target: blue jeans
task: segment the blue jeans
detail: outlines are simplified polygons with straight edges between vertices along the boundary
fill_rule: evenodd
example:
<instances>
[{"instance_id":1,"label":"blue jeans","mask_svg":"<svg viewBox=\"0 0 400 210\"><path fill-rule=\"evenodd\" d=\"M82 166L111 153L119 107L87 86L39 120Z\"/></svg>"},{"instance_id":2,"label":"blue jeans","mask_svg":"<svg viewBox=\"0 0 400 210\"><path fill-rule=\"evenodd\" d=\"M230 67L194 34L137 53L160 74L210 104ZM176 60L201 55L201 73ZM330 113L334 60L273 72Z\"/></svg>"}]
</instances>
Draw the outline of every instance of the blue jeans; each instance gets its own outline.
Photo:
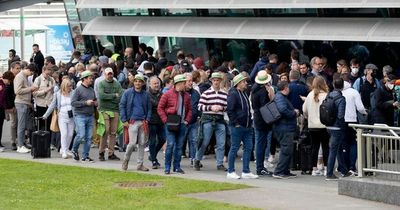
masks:
<instances>
[{"instance_id":1,"label":"blue jeans","mask_svg":"<svg viewBox=\"0 0 400 210\"><path fill-rule=\"evenodd\" d=\"M293 142L295 134L295 132L279 131L275 131L274 134L275 138L276 138L280 145L280 149L279 160L275 169L274 174L278 175L282 175L289 174L290 172L290 166L291 160L293 156Z\"/></svg>"},{"instance_id":2,"label":"blue jeans","mask_svg":"<svg viewBox=\"0 0 400 210\"><path fill-rule=\"evenodd\" d=\"M340 154L339 151L342 147L345 137L345 131L341 130L328 130L328 131L330 135L329 150L329 154L327 168L327 176L331 176L333 175L333 171L335 164L336 158L337 156L338 164L338 171L342 174L346 174L348 171L347 166L346 168L345 161L343 155Z\"/></svg>"},{"instance_id":3,"label":"blue jeans","mask_svg":"<svg viewBox=\"0 0 400 210\"><path fill-rule=\"evenodd\" d=\"M250 173L250 169L249 166L252 149L253 128L246 128L241 126L239 127L230 126L231 136L231 145L230 150L228 156L228 172L231 173L235 171L235 158L239 149L240 145L240 142L243 141L243 158L242 156L243 164L243 168L242 172L245 173Z\"/></svg>"},{"instance_id":4,"label":"blue jeans","mask_svg":"<svg viewBox=\"0 0 400 210\"><path fill-rule=\"evenodd\" d=\"M83 148L82 159L86 159L89 155L92 139L93 130L94 122L94 116L92 115L75 115L74 117L75 123L76 129L75 127L76 133L76 134L73 145L73 151L78 152L79 147L82 140L83 140L84 146Z\"/></svg>"},{"instance_id":5,"label":"blue jeans","mask_svg":"<svg viewBox=\"0 0 400 210\"><path fill-rule=\"evenodd\" d=\"M189 145L189 157L191 160L195 159L197 145L198 139L197 141L198 131L198 124L197 122L189 125L188 126L186 132L186 137L188 141Z\"/></svg>"},{"instance_id":6,"label":"blue jeans","mask_svg":"<svg viewBox=\"0 0 400 210\"><path fill-rule=\"evenodd\" d=\"M165 156L165 171L170 171L171 167L172 158L172 154L174 157L173 164L174 170L181 169L180 165L182 152L182 148L186 130L187 129L185 124L181 123L179 132L170 132L167 127L167 126L164 127L166 135L167 146Z\"/></svg>"},{"instance_id":7,"label":"blue jeans","mask_svg":"<svg viewBox=\"0 0 400 210\"><path fill-rule=\"evenodd\" d=\"M196 160L202 160L205 151L209 143L213 133L215 131L216 141L216 160L217 166L222 165L223 165L224 152L225 146L226 133L225 124L219 123L218 122L215 126L215 130L213 129L213 122L211 122L203 124L203 139L202 144L198 149L196 152Z\"/></svg>"},{"instance_id":8,"label":"blue jeans","mask_svg":"<svg viewBox=\"0 0 400 210\"><path fill-rule=\"evenodd\" d=\"M18 123L17 130L17 142L18 146L23 146L25 141L25 131L27 128L28 118L29 114L28 105L26 104L19 103L15 103L15 105L17 113L17 125Z\"/></svg>"},{"instance_id":9,"label":"blue jeans","mask_svg":"<svg viewBox=\"0 0 400 210\"><path fill-rule=\"evenodd\" d=\"M264 163L263 165L264 159L264 158L268 158L267 153L269 156L269 146L267 146L271 144L271 139L272 131L255 129L255 139L256 145L255 150L256 148L256 167L257 171L260 171L264 169Z\"/></svg>"},{"instance_id":10,"label":"blue jeans","mask_svg":"<svg viewBox=\"0 0 400 210\"><path fill-rule=\"evenodd\" d=\"M150 124L149 127L150 131L149 136L149 146L150 158L152 162L155 161L157 161L158 163L157 156L158 152L160 151L162 147L165 142L165 134L164 125L160 124L161 125Z\"/></svg>"}]
</instances>

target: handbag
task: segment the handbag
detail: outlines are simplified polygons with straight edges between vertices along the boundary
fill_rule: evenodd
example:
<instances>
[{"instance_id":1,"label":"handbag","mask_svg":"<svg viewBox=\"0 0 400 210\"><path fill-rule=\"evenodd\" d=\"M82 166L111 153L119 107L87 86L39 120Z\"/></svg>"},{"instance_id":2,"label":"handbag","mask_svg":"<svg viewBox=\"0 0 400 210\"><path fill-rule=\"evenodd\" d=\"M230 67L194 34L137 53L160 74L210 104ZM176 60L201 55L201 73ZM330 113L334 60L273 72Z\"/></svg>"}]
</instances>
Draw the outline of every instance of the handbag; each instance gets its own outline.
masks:
<instances>
[{"instance_id":1,"label":"handbag","mask_svg":"<svg viewBox=\"0 0 400 210\"><path fill-rule=\"evenodd\" d=\"M264 121L268 124L271 124L277 121L281 118L281 115L277 107L276 101L272 100L260 108L260 112Z\"/></svg>"},{"instance_id":2,"label":"handbag","mask_svg":"<svg viewBox=\"0 0 400 210\"><path fill-rule=\"evenodd\" d=\"M52 114L52 117L50 126L50 130L53 132L60 132L60 131L58 123L58 111L56 110L54 110Z\"/></svg>"}]
</instances>

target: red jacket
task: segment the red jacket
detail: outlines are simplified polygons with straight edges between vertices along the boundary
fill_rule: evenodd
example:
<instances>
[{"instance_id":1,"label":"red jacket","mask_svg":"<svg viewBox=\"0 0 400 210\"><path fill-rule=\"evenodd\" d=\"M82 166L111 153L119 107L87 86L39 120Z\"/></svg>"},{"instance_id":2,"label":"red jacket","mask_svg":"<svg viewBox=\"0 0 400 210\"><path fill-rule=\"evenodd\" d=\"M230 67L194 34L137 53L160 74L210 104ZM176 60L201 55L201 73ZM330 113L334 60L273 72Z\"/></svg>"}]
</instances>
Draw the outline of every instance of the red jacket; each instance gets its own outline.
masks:
<instances>
[{"instance_id":1,"label":"red jacket","mask_svg":"<svg viewBox=\"0 0 400 210\"><path fill-rule=\"evenodd\" d=\"M157 108L157 112L159 115L161 119L164 124L167 122L167 115L176 114L177 114L178 106L178 92L173 88L170 89L170 90L162 95ZM192 117L192 110L190 96L187 92L184 92L184 96L185 116L185 120L183 120L189 123Z\"/></svg>"}]
</instances>

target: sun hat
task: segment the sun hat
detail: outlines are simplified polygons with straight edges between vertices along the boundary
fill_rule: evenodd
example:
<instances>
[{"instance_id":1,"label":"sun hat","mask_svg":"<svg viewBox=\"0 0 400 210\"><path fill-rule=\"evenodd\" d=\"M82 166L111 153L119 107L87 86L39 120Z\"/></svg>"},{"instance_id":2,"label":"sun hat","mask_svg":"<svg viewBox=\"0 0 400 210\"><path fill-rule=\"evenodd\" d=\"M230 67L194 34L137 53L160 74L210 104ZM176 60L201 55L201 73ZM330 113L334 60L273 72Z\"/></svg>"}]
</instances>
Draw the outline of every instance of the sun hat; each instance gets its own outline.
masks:
<instances>
[{"instance_id":1,"label":"sun hat","mask_svg":"<svg viewBox=\"0 0 400 210\"><path fill-rule=\"evenodd\" d=\"M109 67L104 70L105 74L106 75L111 74L109 73L113 74L113 72L112 68Z\"/></svg>"},{"instance_id":2,"label":"sun hat","mask_svg":"<svg viewBox=\"0 0 400 210\"><path fill-rule=\"evenodd\" d=\"M243 74L239 74L233 78L233 86L235 86L242 81L246 79L247 79Z\"/></svg>"},{"instance_id":3,"label":"sun hat","mask_svg":"<svg viewBox=\"0 0 400 210\"><path fill-rule=\"evenodd\" d=\"M81 73L80 78L83 79L85 78L93 75L91 71L87 70L85 70L85 71Z\"/></svg>"},{"instance_id":4,"label":"sun hat","mask_svg":"<svg viewBox=\"0 0 400 210\"><path fill-rule=\"evenodd\" d=\"M174 84L176 84L180 82L186 82L186 76L182 74L178 74L180 75L176 75L174 78Z\"/></svg>"},{"instance_id":5,"label":"sun hat","mask_svg":"<svg viewBox=\"0 0 400 210\"><path fill-rule=\"evenodd\" d=\"M255 82L258 84L265 84L271 81L272 77L264 70L262 70L258 72L256 78L255 77Z\"/></svg>"},{"instance_id":6,"label":"sun hat","mask_svg":"<svg viewBox=\"0 0 400 210\"><path fill-rule=\"evenodd\" d=\"M139 73L135 75L134 80L142 80L140 81L145 82L144 76L141 74Z\"/></svg>"},{"instance_id":7,"label":"sun hat","mask_svg":"<svg viewBox=\"0 0 400 210\"><path fill-rule=\"evenodd\" d=\"M215 72L211 74L210 80L215 79L221 79L222 80L223 79L223 75L219 72Z\"/></svg>"}]
</instances>

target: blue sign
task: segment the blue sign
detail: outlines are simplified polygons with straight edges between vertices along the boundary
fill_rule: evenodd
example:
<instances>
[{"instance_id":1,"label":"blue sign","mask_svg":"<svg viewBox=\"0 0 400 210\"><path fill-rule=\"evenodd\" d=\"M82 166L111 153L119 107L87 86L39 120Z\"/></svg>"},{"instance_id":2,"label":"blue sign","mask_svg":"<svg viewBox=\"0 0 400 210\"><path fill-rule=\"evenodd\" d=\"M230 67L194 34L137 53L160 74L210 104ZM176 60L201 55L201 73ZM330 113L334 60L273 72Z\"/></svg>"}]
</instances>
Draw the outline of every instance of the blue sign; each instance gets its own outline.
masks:
<instances>
[{"instance_id":1,"label":"blue sign","mask_svg":"<svg viewBox=\"0 0 400 210\"><path fill-rule=\"evenodd\" d=\"M48 44L47 49L47 55L50 55L54 57L56 61L60 61L67 62L70 60L73 50L74 50L73 43L68 25L46 25L49 29L47 33Z\"/></svg>"}]
</instances>

